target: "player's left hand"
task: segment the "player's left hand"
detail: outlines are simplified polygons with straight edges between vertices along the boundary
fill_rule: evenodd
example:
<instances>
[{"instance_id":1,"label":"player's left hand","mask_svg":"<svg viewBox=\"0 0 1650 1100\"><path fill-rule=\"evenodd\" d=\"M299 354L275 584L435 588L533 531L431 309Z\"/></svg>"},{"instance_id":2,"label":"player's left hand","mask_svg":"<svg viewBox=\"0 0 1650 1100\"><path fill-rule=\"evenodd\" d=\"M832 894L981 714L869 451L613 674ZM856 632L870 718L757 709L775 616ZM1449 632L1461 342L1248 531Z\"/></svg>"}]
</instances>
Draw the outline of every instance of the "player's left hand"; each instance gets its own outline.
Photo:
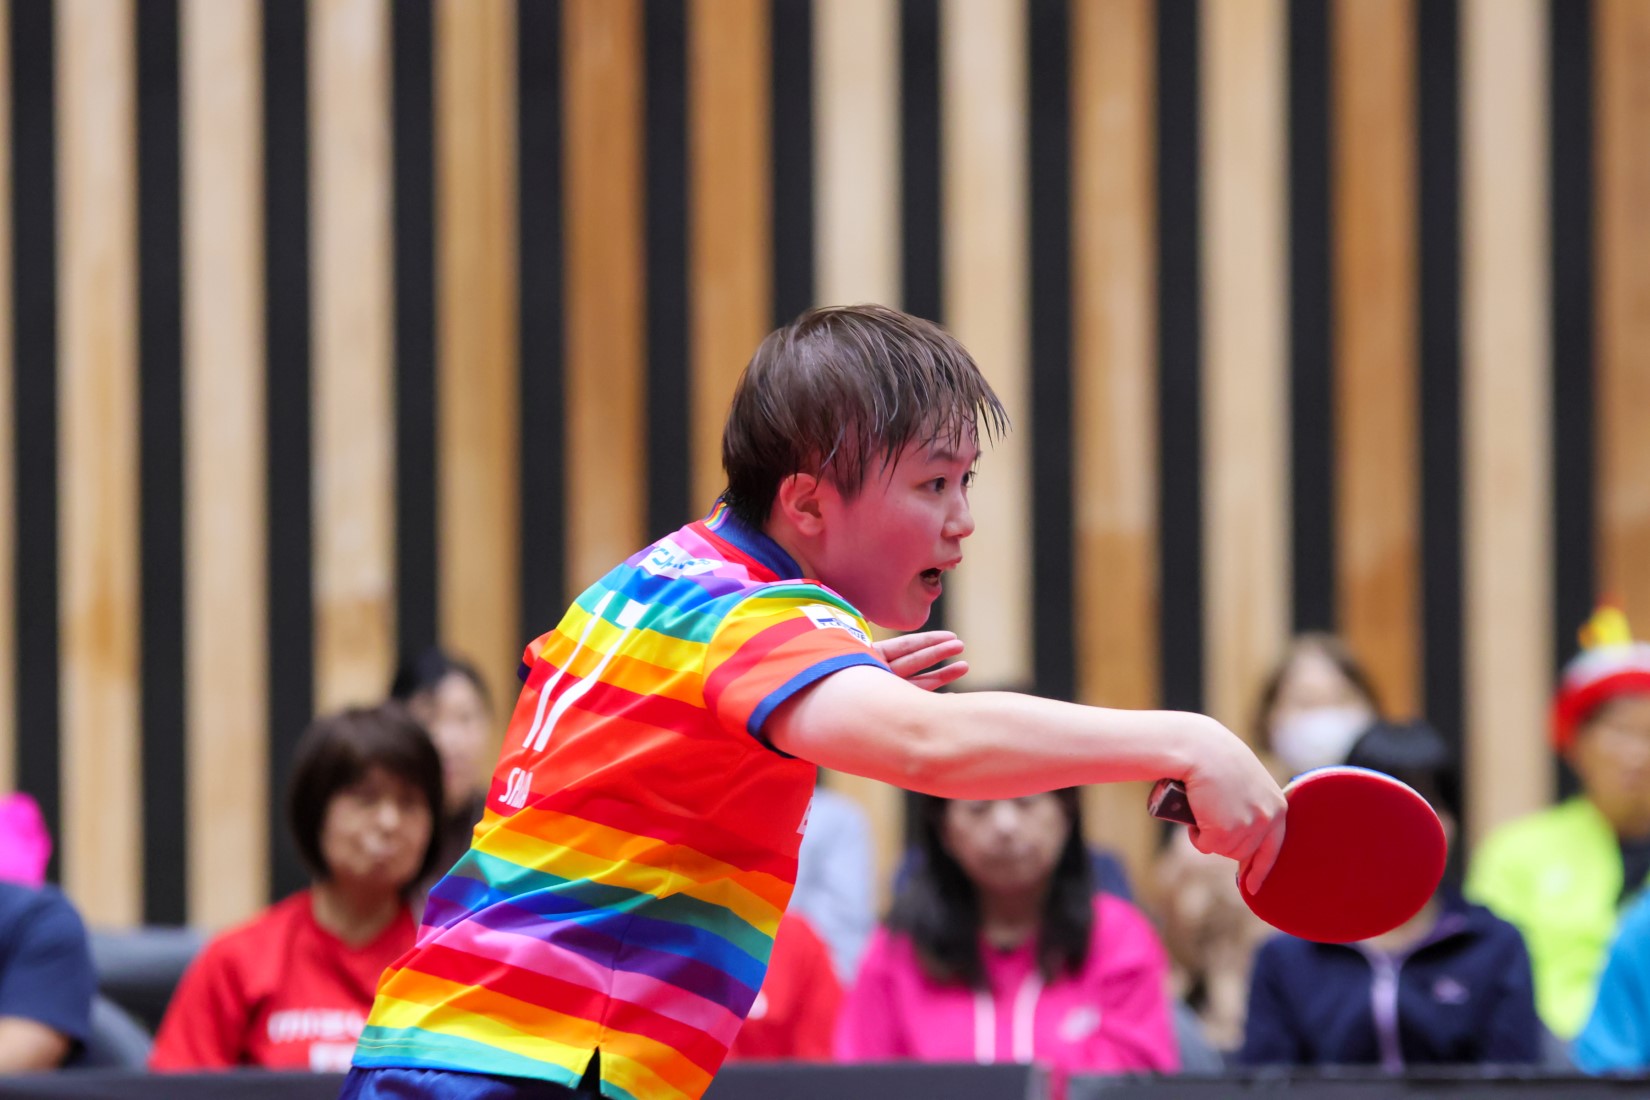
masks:
<instances>
[{"instance_id":1,"label":"player's left hand","mask_svg":"<svg viewBox=\"0 0 1650 1100\"><path fill-rule=\"evenodd\" d=\"M940 630L908 634L872 644L878 654L897 675L918 687L931 691L957 680L968 672L968 662L954 659L962 654L965 645L953 632ZM953 662L937 668L930 667L948 659Z\"/></svg>"}]
</instances>

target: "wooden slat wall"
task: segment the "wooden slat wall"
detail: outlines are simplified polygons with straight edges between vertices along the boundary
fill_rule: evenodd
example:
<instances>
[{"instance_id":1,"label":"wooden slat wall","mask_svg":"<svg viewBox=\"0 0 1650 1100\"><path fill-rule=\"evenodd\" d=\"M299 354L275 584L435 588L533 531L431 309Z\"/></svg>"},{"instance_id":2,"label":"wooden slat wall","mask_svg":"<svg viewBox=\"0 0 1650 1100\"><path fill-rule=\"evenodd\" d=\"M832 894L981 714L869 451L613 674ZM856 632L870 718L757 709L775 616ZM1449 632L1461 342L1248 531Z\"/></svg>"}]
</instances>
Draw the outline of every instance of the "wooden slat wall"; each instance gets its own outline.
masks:
<instances>
[{"instance_id":1,"label":"wooden slat wall","mask_svg":"<svg viewBox=\"0 0 1650 1100\"><path fill-rule=\"evenodd\" d=\"M394 666L393 448L389 68L389 12L386 0L310 0L310 96L313 319L312 357L315 631L315 693L318 712L378 700L385 690Z\"/></svg>"},{"instance_id":2,"label":"wooden slat wall","mask_svg":"<svg viewBox=\"0 0 1650 1100\"><path fill-rule=\"evenodd\" d=\"M269 679L293 653L313 662L317 708L379 698L391 668L398 601L439 625L442 643L476 660L507 707L522 627L521 417L560 417L566 447L542 458L568 490L554 520L574 592L640 545L649 494L648 372L683 371L694 512L721 486L716 442L731 381L767 327L786 268L773 242L812 238L816 301L900 301L905 277L977 355L1016 419L1011 438L983 461L968 566L951 582L945 615L969 642L976 686L1036 682L1030 640L1074 634L1078 694L1095 703L1153 706L1176 670L1157 667L1168 631L1194 629L1203 644L1202 683L1173 682L1239 730L1289 627L1294 571L1326 565L1291 561L1289 366L1288 86L1291 63L1328 64L1330 159L1331 205L1335 606L1341 628L1398 711L1455 706L1429 654L1463 660L1469 837L1545 802L1552 788L1544 725L1555 657L1553 495L1594 492L1598 585L1650 632L1650 444L1639 422L1650 401L1649 13L1639 0L1596 0L1594 147L1597 387L1563 387L1563 400L1590 405L1594 431L1555 436L1552 420L1548 160L1548 0L1461 0L1459 148L1421 148L1438 77L1417 62L1451 26L1417 0L1333 0L1330 42L1286 51L1289 0L1207 0L1174 13L1151 0L1077 0L1057 13L1070 21L1068 146L1031 124L1029 55L1057 16L1024 0L821 0L775 14L774 0L695 0L682 11L687 158L645 155L645 97L677 93L644 58L641 0L432 0L431 66L411 65L402 92L417 97L433 72L437 448L427 489L402 478L419 529L436 516L433 592L395 592L397 434L394 427L391 6L388 0L180 0L185 668L144 655L139 547L178 490L167 481L168 416L140 441L138 270L166 297L167 263L138 266L136 166L169 139L165 114L137 146L134 0L54 0L55 100L0 72L0 146L49 102L57 132L57 424L18 416L13 391L50 346L0 314L0 577L0 791L24 775L61 774L55 818L64 882L95 923L179 910L209 928L243 918L263 899L274 776ZM517 209L519 17L555 11L559 77L532 102L558 102L559 248L531 256L534 280L561 288L557 346L526 349L560 376L562 408L520 410L518 253L523 236ZM1196 17L1199 157L1174 156L1165 195L1199 194L1198 239L1202 378L1159 403L1157 105L1194 89L1158 87L1158 18ZM313 630L272 620L267 594L269 518L267 387L294 365L264 359L294 333L264 331L270 295L310 305L310 464L273 474L310 480ZM1033 606L1029 518L1041 499L1030 481L1031 257L1041 280L1070 280L1072 547L1042 559ZM59 726L22 741L16 722L20 640L42 635L12 557L34 518L19 513L17 458L56 432ZM309 90L308 206L265 206L261 96L302 78ZM810 35L810 80L777 82L784 118L812 118L812 211L794 203L798 162L774 163L774 35ZM1162 457L1188 426L1160 423L1164 408L1200 408L1199 511L1158 515ZM1455 206L1450 153L1461 158L1460 316L1428 301L1423 372L1418 270L1440 279L1454 245L1421 236L1420 219ZM174 767L178 730L139 728L182 683L185 692L186 822L145 811L138 778ZM901 202L931 190L924 118L931 89L900 66L925 64L938 10L940 272L928 271L926 212ZM1154 835L1133 788L1092 793L1096 834L1142 869ZM308 286L264 286L264 218L309 219ZM1029 184L1066 167L1070 252L1030 238ZM901 848L902 799L892 788L830 776L869 810L885 875ZM262 72L264 15L306 15L307 70ZM1177 621L1161 622L1160 576L1186 549L1161 545L1165 526L1200 539L1201 594L1175 589ZM1460 637L1421 638L1421 596L1460 568ZM664 250L647 263L646 217L687 193L686 271ZM176 867L144 873L144 824L151 850L186 829L188 905L143 894L176 885ZM686 317L684 361L648 354L649 317ZM1553 484L1556 448L1597 448L1594 482ZM40 198L27 158L0 180L0 210ZM17 260L11 219L0 217L0 301ZM1452 482L1459 460L1463 501L1456 516L1419 488ZM44 34L40 26L0 0L0 32ZM1453 398L1459 332L1461 415L1440 417L1429 386ZM161 70L144 104L164 102L171 73ZM1562 347L1563 370L1591 365Z\"/></svg>"},{"instance_id":3,"label":"wooden slat wall","mask_svg":"<svg viewBox=\"0 0 1650 1100\"><path fill-rule=\"evenodd\" d=\"M1106 706L1149 707L1157 703L1158 601L1156 485L1155 172L1154 22L1149 0L1101 0L1072 7L1073 355L1076 558L1082 564L1074 576L1080 701ZM1143 874L1156 829L1140 811L1146 792L1136 785L1094 788L1087 805L1094 838L1125 852L1137 877Z\"/></svg>"},{"instance_id":4,"label":"wooden slat wall","mask_svg":"<svg viewBox=\"0 0 1650 1100\"><path fill-rule=\"evenodd\" d=\"M13 587L9 582L15 568L15 503L14 480L17 474L13 420L13 333L11 309L0 309L0 791L11 791L15 786L16 723L15 666L16 610ZM11 57L9 0L0 0L0 149L11 148ZM12 302L12 239L10 218L0 213L0 302ZM12 201L10 171L0 173L0 212L9 212Z\"/></svg>"},{"instance_id":5,"label":"wooden slat wall","mask_svg":"<svg viewBox=\"0 0 1650 1100\"><path fill-rule=\"evenodd\" d=\"M1613 597L1624 607L1641 638L1650 630L1650 433L1645 430L1650 408L1650 198L1650 139L1645 120L1650 113L1650 6L1636 0L1600 0L1596 7L1597 173L1596 237L1598 249L1598 395L1597 487L1600 591ZM1586 446L1586 440L1554 440L1556 446Z\"/></svg>"},{"instance_id":6,"label":"wooden slat wall","mask_svg":"<svg viewBox=\"0 0 1650 1100\"><path fill-rule=\"evenodd\" d=\"M60 167L59 418L61 692L64 820L61 827L66 886L89 920L106 923L135 922L141 913L139 774L138 536L135 169L135 55L131 4L126 0L66 0L57 7L58 130Z\"/></svg>"},{"instance_id":7,"label":"wooden slat wall","mask_svg":"<svg viewBox=\"0 0 1650 1100\"><path fill-rule=\"evenodd\" d=\"M259 139L261 56L256 0L188 0L180 10L183 155L183 233L185 450L186 622L188 888L190 920L213 929L242 919L267 897L268 705L267 662L257 641L267 635L262 170Z\"/></svg>"},{"instance_id":8,"label":"wooden slat wall","mask_svg":"<svg viewBox=\"0 0 1650 1100\"><path fill-rule=\"evenodd\" d=\"M974 686L1030 683L1030 470L1028 438L1035 426L1030 422L1026 130L1026 28L1024 8L1013 0L943 0L940 15L942 86L943 319L972 354L1014 419L1012 432L983 455L971 500L978 529L965 548L965 562L948 580L947 622L968 641Z\"/></svg>"},{"instance_id":9,"label":"wooden slat wall","mask_svg":"<svg viewBox=\"0 0 1650 1100\"><path fill-rule=\"evenodd\" d=\"M1421 644L1419 622L1419 447L1417 423L1417 307L1414 16L1412 0L1338 0L1333 10L1334 310L1337 510L1336 569L1340 630L1373 676L1386 707L1397 716L1418 713Z\"/></svg>"},{"instance_id":10,"label":"wooden slat wall","mask_svg":"<svg viewBox=\"0 0 1650 1100\"><path fill-rule=\"evenodd\" d=\"M509 0L440 0L435 15L438 350L437 414L440 629L444 644L478 663L500 716L508 714L519 686L513 674L526 640L518 637L519 547L517 308L515 182L514 4Z\"/></svg>"},{"instance_id":11,"label":"wooden slat wall","mask_svg":"<svg viewBox=\"0 0 1650 1100\"><path fill-rule=\"evenodd\" d=\"M816 0L814 7L815 216L816 298L821 305L863 302L900 302L899 165L899 8L896 0Z\"/></svg>"},{"instance_id":12,"label":"wooden slat wall","mask_svg":"<svg viewBox=\"0 0 1650 1100\"><path fill-rule=\"evenodd\" d=\"M1551 692L1550 417L1545 7L1541 0L1466 0L1462 10L1464 537L1465 569L1467 794L1471 837L1541 804L1551 788L1544 720Z\"/></svg>"},{"instance_id":13,"label":"wooden slat wall","mask_svg":"<svg viewBox=\"0 0 1650 1100\"><path fill-rule=\"evenodd\" d=\"M693 508L704 512L726 484L721 462L721 437L730 393L753 350L771 326L771 263L769 14L766 0L691 0L688 24L690 210L693 224L702 231L690 233L691 488Z\"/></svg>"},{"instance_id":14,"label":"wooden slat wall","mask_svg":"<svg viewBox=\"0 0 1650 1100\"><path fill-rule=\"evenodd\" d=\"M566 249L567 505L568 588L579 592L641 545L645 454L642 437L645 354L644 281L641 174L641 27L638 0L564 0Z\"/></svg>"},{"instance_id":15,"label":"wooden slat wall","mask_svg":"<svg viewBox=\"0 0 1650 1100\"><path fill-rule=\"evenodd\" d=\"M1201 10L1202 198L1204 313L1204 531L1206 707L1219 720L1244 732L1256 686L1281 651L1289 625L1287 353L1287 289L1285 135L1285 9L1282 0L1204 0Z\"/></svg>"},{"instance_id":16,"label":"wooden slat wall","mask_svg":"<svg viewBox=\"0 0 1650 1100\"><path fill-rule=\"evenodd\" d=\"M821 304L900 301L899 10L896 0L819 0L814 4L815 216L816 301ZM854 799L866 812L874 839L879 891L882 896L903 850L903 794L894 787L855 776L834 773L825 782Z\"/></svg>"}]
</instances>

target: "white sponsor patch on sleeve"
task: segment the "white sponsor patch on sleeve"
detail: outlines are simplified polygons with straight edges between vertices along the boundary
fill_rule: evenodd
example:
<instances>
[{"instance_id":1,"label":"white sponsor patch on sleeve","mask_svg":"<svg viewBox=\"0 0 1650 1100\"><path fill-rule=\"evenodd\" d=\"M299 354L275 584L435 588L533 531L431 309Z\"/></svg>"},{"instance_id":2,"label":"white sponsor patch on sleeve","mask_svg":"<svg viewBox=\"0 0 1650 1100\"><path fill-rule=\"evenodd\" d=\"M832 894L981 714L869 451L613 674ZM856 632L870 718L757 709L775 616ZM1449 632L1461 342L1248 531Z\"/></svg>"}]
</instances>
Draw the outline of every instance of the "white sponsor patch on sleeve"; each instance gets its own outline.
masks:
<instances>
[{"instance_id":1,"label":"white sponsor patch on sleeve","mask_svg":"<svg viewBox=\"0 0 1650 1100\"><path fill-rule=\"evenodd\" d=\"M803 611L816 627L821 629L832 628L844 630L863 644L869 646L872 640L861 627L837 608L821 604L804 606Z\"/></svg>"}]
</instances>

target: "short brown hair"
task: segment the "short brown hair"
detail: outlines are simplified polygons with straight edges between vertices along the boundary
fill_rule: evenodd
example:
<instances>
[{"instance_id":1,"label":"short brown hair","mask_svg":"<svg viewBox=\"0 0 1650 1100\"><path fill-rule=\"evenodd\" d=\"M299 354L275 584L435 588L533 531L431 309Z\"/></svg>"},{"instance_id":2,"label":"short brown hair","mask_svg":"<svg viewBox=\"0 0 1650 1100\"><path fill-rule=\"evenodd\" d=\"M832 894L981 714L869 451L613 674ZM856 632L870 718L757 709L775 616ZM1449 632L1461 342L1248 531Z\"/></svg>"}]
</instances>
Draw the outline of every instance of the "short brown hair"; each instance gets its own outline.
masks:
<instances>
[{"instance_id":1,"label":"short brown hair","mask_svg":"<svg viewBox=\"0 0 1650 1100\"><path fill-rule=\"evenodd\" d=\"M847 495L859 492L874 461L889 464L912 441L959 441L983 424L985 437L994 441L1008 429L1006 411L970 355L953 336L937 324L877 304L811 309L764 339L740 378L723 432L723 465L728 477L724 498L735 515L757 527L765 522L783 478L799 472L827 475Z\"/></svg>"},{"instance_id":2,"label":"short brown hair","mask_svg":"<svg viewBox=\"0 0 1650 1100\"><path fill-rule=\"evenodd\" d=\"M316 718L306 729L298 742L288 793L288 820L301 858L316 879L326 881L331 874L321 851L321 833L329 804L339 792L359 782L374 765L412 785L423 794L431 816L431 836L418 871L403 888L404 894L427 877L437 856L443 801L443 775L440 757L426 730L397 702L371 707L357 707Z\"/></svg>"}]
</instances>

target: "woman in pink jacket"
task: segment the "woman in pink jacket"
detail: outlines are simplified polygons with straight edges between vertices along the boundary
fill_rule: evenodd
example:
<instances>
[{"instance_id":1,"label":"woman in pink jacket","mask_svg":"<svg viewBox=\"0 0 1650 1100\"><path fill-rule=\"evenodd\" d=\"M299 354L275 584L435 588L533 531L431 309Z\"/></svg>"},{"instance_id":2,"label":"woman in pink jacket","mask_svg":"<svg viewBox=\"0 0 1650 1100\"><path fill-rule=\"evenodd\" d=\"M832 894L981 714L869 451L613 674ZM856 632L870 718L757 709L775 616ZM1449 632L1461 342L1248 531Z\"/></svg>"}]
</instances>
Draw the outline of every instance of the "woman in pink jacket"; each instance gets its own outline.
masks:
<instances>
[{"instance_id":1,"label":"woman in pink jacket","mask_svg":"<svg viewBox=\"0 0 1650 1100\"><path fill-rule=\"evenodd\" d=\"M1093 891L1089 853L1083 845L1078 791L1074 788L1017 799L967 801L918 796L919 860L897 898L886 926L874 935L841 1011L835 1037L836 1057L845 1061L1041 1062L1053 1067L1060 1082L1072 1072L1176 1071L1179 1065L1166 989L1168 960L1146 917L1125 901Z\"/></svg>"}]
</instances>

